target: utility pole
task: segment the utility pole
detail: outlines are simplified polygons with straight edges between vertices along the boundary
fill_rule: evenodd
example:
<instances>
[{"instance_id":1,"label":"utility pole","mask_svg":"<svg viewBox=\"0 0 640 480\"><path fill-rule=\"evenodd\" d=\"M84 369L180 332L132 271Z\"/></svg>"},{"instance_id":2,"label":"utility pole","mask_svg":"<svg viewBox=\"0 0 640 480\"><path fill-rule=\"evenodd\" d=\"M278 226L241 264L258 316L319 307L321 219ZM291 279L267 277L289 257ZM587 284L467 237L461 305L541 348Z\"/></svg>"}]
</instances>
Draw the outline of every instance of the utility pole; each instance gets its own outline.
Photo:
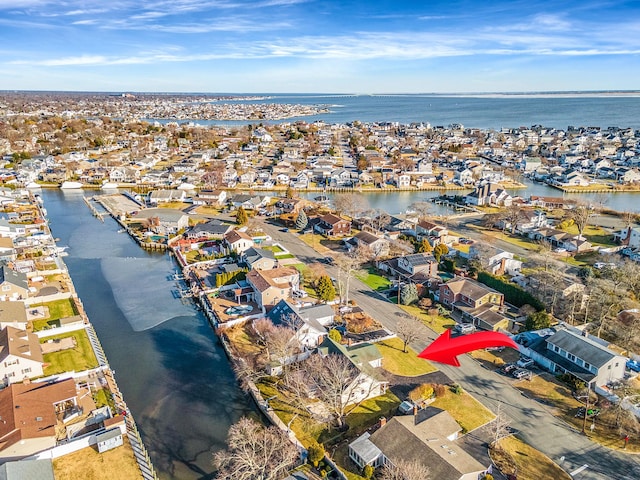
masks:
<instances>
[{"instance_id":1,"label":"utility pole","mask_svg":"<svg viewBox=\"0 0 640 480\"><path fill-rule=\"evenodd\" d=\"M590 397L591 386L590 382L587 382L588 391L587 392L586 401L586 405L584 413L583 420L582 433L586 434L586 425L589 407L589 403Z\"/></svg>"}]
</instances>

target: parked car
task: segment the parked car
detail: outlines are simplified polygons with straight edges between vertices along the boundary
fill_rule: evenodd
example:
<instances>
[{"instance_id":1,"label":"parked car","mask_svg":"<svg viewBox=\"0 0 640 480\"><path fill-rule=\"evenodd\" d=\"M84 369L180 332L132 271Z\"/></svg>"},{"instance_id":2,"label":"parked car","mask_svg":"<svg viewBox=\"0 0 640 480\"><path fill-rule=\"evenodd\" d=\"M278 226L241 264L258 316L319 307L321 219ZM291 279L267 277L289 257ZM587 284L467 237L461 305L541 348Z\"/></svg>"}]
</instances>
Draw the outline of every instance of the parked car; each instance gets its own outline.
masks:
<instances>
[{"instance_id":1,"label":"parked car","mask_svg":"<svg viewBox=\"0 0 640 480\"><path fill-rule=\"evenodd\" d=\"M281 227L280 232L287 233L289 232L289 228L288 228L284 227L286 228L282 228Z\"/></svg>"},{"instance_id":2,"label":"parked car","mask_svg":"<svg viewBox=\"0 0 640 480\"><path fill-rule=\"evenodd\" d=\"M502 371L505 373L509 373L517 369L518 368L515 363L507 363L502 367Z\"/></svg>"},{"instance_id":3,"label":"parked car","mask_svg":"<svg viewBox=\"0 0 640 480\"><path fill-rule=\"evenodd\" d=\"M516 369L516 370L512 372L512 376L517 379L525 379L530 380L532 376L532 372L530 370L524 369Z\"/></svg>"},{"instance_id":4,"label":"parked car","mask_svg":"<svg viewBox=\"0 0 640 480\"><path fill-rule=\"evenodd\" d=\"M332 265L334 264L334 260L333 257L327 256L322 259L322 260L325 264Z\"/></svg>"},{"instance_id":5,"label":"parked car","mask_svg":"<svg viewBox=\"0 0 640 480\"><path fill-rule=\"evenodd\" d=\"M475 331L475 326L471 324L461 323L455 325L454 330L459 333L462 334L466 334L471 333Z\"/></svg>"},{"instance_id":6,"label":"parked car","mask_svg":"<svg viewBox=\"0 0 640 480\"><path fill-rule=\"evenodd\" d=\"M534 360L528 357L521 357L516 363L517 366L521 368L526 368L530 367L534 365Z\"/></svg>"},{"instance_id":7,"label":"parked car","mask_svg":"<svg viewBox=\"0 0 640 480\"><path fill-rule=\"evenodd\" d=\"M640 372L640 362L639 362L635 360L628 360L626 363L626 368L633 371L638 372Z\"/></svg>"}]
</instances>

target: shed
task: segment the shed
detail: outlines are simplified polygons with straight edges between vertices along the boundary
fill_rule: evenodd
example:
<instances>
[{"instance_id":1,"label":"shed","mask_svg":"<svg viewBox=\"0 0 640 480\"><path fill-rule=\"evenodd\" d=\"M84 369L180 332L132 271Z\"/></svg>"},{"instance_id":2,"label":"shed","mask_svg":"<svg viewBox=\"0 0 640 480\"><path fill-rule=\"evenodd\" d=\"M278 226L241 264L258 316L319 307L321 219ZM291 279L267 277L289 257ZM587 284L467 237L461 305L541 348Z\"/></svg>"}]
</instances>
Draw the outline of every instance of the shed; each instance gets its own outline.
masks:
<instances>
[{"instance_id":1,"label":"shed","mask_svg":"<svg viewBox=\"0 0 640 480\"><path fill-rule=\"evenodd\" d=\"M96 436L97 443L99 454L117 447L123 445L123 441L122 432L119 428L114 428L105 432Z\"/></svg>"}]
</instances>

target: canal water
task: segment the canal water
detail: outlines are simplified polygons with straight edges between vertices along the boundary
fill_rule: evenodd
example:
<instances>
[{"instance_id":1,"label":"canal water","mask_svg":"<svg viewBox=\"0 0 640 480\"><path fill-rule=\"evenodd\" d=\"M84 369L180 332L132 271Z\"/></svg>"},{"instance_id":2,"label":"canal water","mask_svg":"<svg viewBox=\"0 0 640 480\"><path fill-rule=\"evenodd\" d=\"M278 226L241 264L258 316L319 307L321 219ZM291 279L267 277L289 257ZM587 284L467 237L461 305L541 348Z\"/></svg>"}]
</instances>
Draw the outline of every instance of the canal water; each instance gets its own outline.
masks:
<instances>
[{"instance_id":1,"label":"canal water","mask_svg":"<svg viewBox=\"0 0 640 480\"><path fill-rule=\"evenodd\" d=\"M190 304L185 304L171 295L176 283L171 277L176 267L169 255L147 252L141 249L124 233L117 233L120 227L109 217L104 224L92 215L82 199L82 193L46 189L42 194L53 236L59 239L58 245L70 247L65 261L79 296L99 337L124 397L138 425L145 444L161 479L212 479L212 453L223 448L229 426L241 416L253 412L252 405L239 389L224 353L206 319Z\"/></svg>"},{"instance_id":2,"label":"canal water","mask_svg":"<svg viewBox=\"0 0 640 480\"><path fill-rule=\"evenodd\" d=\"M524 179L525 188L509 190L510 194L528 199L531 195L542 196L571 198L618 211L627 211L640 212L640 193L629 192L609 193L600 194L596 193L565 193L548 185L534 182ZM413 203L428 201L434 197L444 194L449 195L465 195L472 190L434 190L432 191L417 191L363 192L359 195L365 198L370 208L382 210L390 214L404 213ZM446 215L451 214L451 210L435 204L431 206L431 213L435 215ZM303 192L300 197L312 199L322 194L318 192ZM337 194L328 192L326 196L331 199Z\"/></svg>"}]
</instances>

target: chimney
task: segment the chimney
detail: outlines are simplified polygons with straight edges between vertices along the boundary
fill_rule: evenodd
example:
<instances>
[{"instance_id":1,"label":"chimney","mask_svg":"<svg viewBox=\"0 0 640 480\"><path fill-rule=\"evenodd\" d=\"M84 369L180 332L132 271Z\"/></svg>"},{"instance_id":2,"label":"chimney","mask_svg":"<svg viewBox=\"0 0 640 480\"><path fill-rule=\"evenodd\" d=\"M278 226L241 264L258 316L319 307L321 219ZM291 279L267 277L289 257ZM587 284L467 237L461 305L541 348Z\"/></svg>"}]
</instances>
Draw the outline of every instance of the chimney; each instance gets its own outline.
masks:
<instances>
[{"instance_id":1,"label":"chimney","mask_svg":"<svg viewBox=\"0 0 640 480\"><path fill-rule=\"evenodd\" d=\"M380 417L379 420L379 427L381 427L385 426L387 421L386 418L387 417Z\"/></svg>"}]
</instances>

